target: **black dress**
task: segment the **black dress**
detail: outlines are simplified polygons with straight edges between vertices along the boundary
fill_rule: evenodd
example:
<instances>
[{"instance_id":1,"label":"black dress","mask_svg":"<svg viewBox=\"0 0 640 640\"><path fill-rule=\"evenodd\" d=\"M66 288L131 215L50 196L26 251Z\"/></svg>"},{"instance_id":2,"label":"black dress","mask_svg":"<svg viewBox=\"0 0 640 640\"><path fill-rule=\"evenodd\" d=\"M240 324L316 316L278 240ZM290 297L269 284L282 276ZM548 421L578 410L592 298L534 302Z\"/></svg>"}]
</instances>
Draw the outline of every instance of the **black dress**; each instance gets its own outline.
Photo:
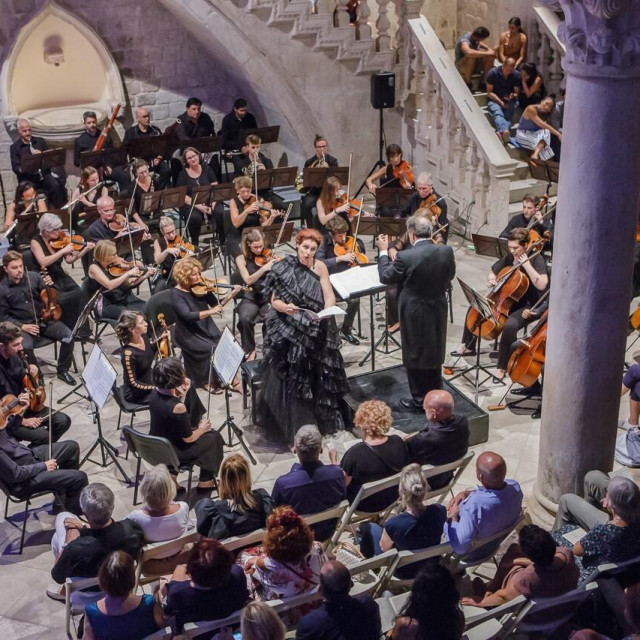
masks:
<instances>
[{"instance_id":1,"label":"black dress","mask_svg":"<svg viewBox=\"0 0 640 640\"><path fill-rule=\"evenodd\" d=\"M214 172L210 166L206 165L201 167L201 174L196 178L192 178L185 168L179 175L177 179L176 186L187 186L187 195L190 197L195 187L209 185L216 182L216 177ZM187 227L191 242L197 246L198 244L202 225L205 219L205 215L198 209L194 206L192 210L191 205L185 205L180 208L180 215L183 221L188 223ZM196 201L196 205L202 203Z\"/></svg>"},{"instance_id":2,"label":"black dress","mask_svg":"<svg viewBox=\"0 0 640 640\"><path fill-rule=\"evenodd\" d=\"M149 398L150 424L150 435L166 438L174 447L180 463L196 463L200 468L199 481L204 482L215 478L221 464L223 455L223 440L219 433L212 431L207 432L191 443L184 442L184 438L188 438L197 426L192 424L187 413L175 414L174 409L180 402L179 398L172 395L167 395L154 389Z\"/></svg>"},{"instance_id":3,"label":"black dress","mask_svg":"<svg viewBox=\"0 0 640 640\"><path fill-rule=\"evenodd\" d=\"M322 433L327 434L345 428L343 397L348 390L343 360L339 350L338 332L333 320L313 321L306 313L298 312L291 317L272 308L267 319L264 359L260 368L262 386L257 401L257 424L274 437L292 442L297 429L305 424L317 424ZM288 256L274 265L265 280L264 295L268 298L275 294L276 299L318 312L324 308L324 302L320 279L312 270L301 264L296 256Z\"/></svg>"},{"instance_id":4,"label":"black dress","mask_svg":"<svg viewBox=\"0 0 640 640\"><path fill-rule=\"evenodd\" d=\"M146 305L145 302L135 296L129 287L123 284L114 289L110 290L102 288L101 299L97 307L98 317L108 319L117 320L124 309L144 313ZM89 296L91 297L101 287L95 279L89 277ZM98 262L94 262L103 272L108 279L115 279Z\"/></svg>"},{"instance_id":5,"label":"black dress","mask_svg":"<svg viewBox=\"0 0 640 640\"><path fill-rule=\"evenodd\" d=\"M230 256L234 259L240 255L241 251L241 241L243 229L261 227L261 218L259 213L249 213L246 217L245 221L238 227L230 223L227 235L227 249ZM247 205L236 194L232 197L240 214Z\"/></svg>"},{"instance_id":6,"label":"black dress","mask_svg":"<svg viewBox=\"0 0 640 640\"><path fill-rule=\"evenodd\" d=\"M175 343L182 351L187 375L196 387L201 387L209 382L210 366L210 360L214 350L222 334L211 317L200 319L199 313L219 304L216 296L211 293L201 297L196 296L190 292L186 292L176 288L172 288L172 301L176 315L176 322L174 330L174 337ZM217 379L212 373L212 381L216 383Z\"/></svg>"}]
</instances>

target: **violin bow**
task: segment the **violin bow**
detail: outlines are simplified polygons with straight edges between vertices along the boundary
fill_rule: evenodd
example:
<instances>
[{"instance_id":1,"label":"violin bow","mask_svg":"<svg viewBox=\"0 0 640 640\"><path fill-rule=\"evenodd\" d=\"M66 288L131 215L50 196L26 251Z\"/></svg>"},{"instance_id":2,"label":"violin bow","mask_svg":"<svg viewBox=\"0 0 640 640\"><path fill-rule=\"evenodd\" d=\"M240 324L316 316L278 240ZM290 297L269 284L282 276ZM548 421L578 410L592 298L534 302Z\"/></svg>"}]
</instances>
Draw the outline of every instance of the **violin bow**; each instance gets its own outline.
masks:
<instances>
[{"instance_id":1,"label":"violin bow","mask_svg":"<svg viewBox=\"0 0 640 640\"><path fill-rule=\"evenodd\" d=\"M547 217L554 212L557 206L557 201L553 206L548 209L542 216L543 221ZM529 222L526 228L528 230L530 230L539 222L535 219L535 213ZM537 209L536 212L542 211Z\"/></svg>"},{"instance_id":2,"label":"violin bow","mask_svg":"<svg viewBox=\"0 0 640 640\"><path fill-rule=\"evenodd\" d=\"M352 159L353 155L352 151L349 155L348 174L347 191L346 195L347 199L347 203L349 201L350 183L351 177Z\"/></svg>"},{"instance_id":3,"label":"violin bow","mask_svg":"<svg viewBox=\"0 0 640 640\"><path fill-rule=\"evenodd\" d=\"M25 271L23 276L26 280L27 287L29 294L31 304L34 317L34 324L39 325L39 320L36 311L34 298L29 277L29 271Z\"/></svg>"},{"instance_id":4,"label":"violin bow","mask_svg":"<svg viewBox=\"0 0 640 640\"><path fill-rule=\"evenodd\" d=\"M290 203L286 212L277 237L275 242L273 246L273 251L275 251L276 247L280 245L281 239L287 222L292 209L293 203Z\"/></svg>"},{"instance_id":5,"label":"violin bow","mask_svg":"<svg viewBox=\"0 0 640 640\"><path fill-rule=\"evenodd\" d=\"M387 180L379 185L378 188L382 188L393 181L394 180L398 179L395 176ZM413 170L415 166L411 165L408 167L412 170Z\"/></svg>"},{"instance_id":6,"label":"violin bow","mask_svg":"<svg viewBox=\"0 0 640 640\"><path fill-rule=\"evenodd\" d=\"M49 460L53 459L52 444L52 422L53 412L49 410L48 423L49 423L48 428L48 444ZM53 394L53 379L51 379L49 383L49 394L50 402L52 402Z\"/></svg>"},{"instance_id":7,"label":"violin bow","mask_svg":"<svg viewBox=\"0 0 640 640\"><path fill-rule=\"evenodd\" d=\"M211 389L213 369L214 350L215 348L213 344L211 348L211 353L209 366L208 379L208 385L209 389ZM207 410L206 414L208 420L209 418L211 399L212 394L209 390L207 402Z\"/></svg>"},{"instance_id":8,"label":"violin bow","mask_svg":"<svg viewBox=\"0 0 640 640\"><path fill-rule=\"evenodd\" d=\"M132 259L135 265L135 256L131 231L130 218L133 207L135 203L134 199L138 183L136 178L131 196L131 199L129 205L125 210L125 220L129 241Z\"/></svg>"},{"instance_id":9,"label":"violin bow","mask_svg":"<svg viewBox=\"0 0 640 640\"><path fill-rule=\"evenodd\" d=\"M198 194L197 192L195 196L192 200L191 206L186 220L184 230L185 228L185 234L184 232L185 237L189 232L188 225L189 222L198 198ZM189 239L191 240L192 239L190 234L189 235Z\"/></svg>"}]
</instances>

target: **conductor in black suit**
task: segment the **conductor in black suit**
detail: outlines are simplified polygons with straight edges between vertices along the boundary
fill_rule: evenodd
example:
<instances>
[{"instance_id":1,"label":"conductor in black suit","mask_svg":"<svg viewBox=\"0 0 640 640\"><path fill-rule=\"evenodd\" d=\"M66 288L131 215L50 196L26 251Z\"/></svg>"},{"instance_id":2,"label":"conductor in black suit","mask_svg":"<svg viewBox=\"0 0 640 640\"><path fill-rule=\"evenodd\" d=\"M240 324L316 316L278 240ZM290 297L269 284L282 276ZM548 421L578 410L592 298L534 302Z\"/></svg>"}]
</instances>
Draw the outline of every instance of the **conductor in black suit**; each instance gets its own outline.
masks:
<instances>
[{"instance_id":1,"label":"conductor in black suit","mask_svg":"<svg viewBox=\"0 0 640 640\"><path fill-rule=\"evenodd\" d=\"M431 240L432 224L426 217L413 215L406 222L411 247L398 253L392 262L388 255L389 241L387 235L380 235L377 242L380 253L378 267L380 280L384 284L397 284L399 289L398 302L403 360L407 373L411 398L400 398L399 405L406 410L422 412L423 398L430 390L442 388L441 368L445 359L447 318L447 304L446 293L455 274L455 262L452 247L436 244Z\"/></svg>"}]
</instances>

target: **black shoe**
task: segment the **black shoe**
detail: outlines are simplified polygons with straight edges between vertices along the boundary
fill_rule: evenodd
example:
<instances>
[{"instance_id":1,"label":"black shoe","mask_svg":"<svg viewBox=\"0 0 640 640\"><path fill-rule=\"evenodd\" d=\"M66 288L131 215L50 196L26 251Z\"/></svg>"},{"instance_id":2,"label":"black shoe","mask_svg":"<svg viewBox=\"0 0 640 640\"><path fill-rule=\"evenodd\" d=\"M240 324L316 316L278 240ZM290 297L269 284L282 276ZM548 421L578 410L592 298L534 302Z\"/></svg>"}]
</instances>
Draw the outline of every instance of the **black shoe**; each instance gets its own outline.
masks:
<instances>
[{"instance_id":1,"label":"black shoe","mask_svg":"<svg viewBox=\"0 0 640 640\"><path fill-rule=\"evenodd\" d=\"M351 332L347 332L341 331L341 335L343 339L347 341L349 343L356 346L360 344L360 342L356 337L351 334Z\"/></svg>"},{"instance_id":2,"label":"black shoe","mask_svg":"<svg viewBox=\"0 0 640 640\"><path fill-rule=\"evenodd\" d=\"M510 393L513 395L526 397L531 396L537 395L541 395L542 389L540 384L541 383L537 382L529 387L524 387L513 390Z\"/></svg>"},{"instance_id":3,"label":"black shoe","mask_svg":"<svg viewBox=\"0 0 640 640\"><path fill-rule=\"evenodd\" d=\"M58 372L57 374L57 378L62 381L68 385L72 386L76 384L76 381L74 377L70 375L68 371L63 371L65 372Z\"/></svg>"},{"instance_id":4,"label":"black shoe","mask_svg":"<svg viewBox=\"0 0 640 640\"><path fill-rule=\"evenodd\" d=\"M469 357L477 355L475 350L464 349L466 350L462 353L461 354L458 350L454 350L450 352L450 355L454 357Z\"/></svg>"},{"instance_id":5,"label":"black shoe","mask_svg":"<svg viewBox=\"0 0 640 640\"><path fill-rule=\"evenodd\" d=\"M411 412L422 413L424 410L422 405L411 398L401 398L398 402L401 409Z\"/></svg>"}]
</instances>

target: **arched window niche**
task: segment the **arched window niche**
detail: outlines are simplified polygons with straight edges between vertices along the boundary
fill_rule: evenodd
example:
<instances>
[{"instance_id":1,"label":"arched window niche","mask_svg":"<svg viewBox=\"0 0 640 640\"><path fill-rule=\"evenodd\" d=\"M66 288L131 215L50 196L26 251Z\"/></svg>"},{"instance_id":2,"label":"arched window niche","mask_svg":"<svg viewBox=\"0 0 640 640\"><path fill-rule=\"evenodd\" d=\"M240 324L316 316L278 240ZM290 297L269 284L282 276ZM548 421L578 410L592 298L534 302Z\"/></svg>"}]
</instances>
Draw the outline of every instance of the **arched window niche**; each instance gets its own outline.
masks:
<instances>
[{"instance_id":1,"label":"arched window niche","mask_svg":"<svg viewBox=\"0 0 640 640\"><path fill-rule=\"evenodd\" d=\"M35 134L59 142L69 142L83 131L82 113L87 110L95 111L100 122L106 120L116 103L125 104L125 94L122 80L114 59L102 40L87 24L54 2L49 2L38 15L20 30L0 73L0 90L2 94L2 116L9 131L15 128L17 119L22 117L30 119Z\"/></svg>"}]
</instances>

